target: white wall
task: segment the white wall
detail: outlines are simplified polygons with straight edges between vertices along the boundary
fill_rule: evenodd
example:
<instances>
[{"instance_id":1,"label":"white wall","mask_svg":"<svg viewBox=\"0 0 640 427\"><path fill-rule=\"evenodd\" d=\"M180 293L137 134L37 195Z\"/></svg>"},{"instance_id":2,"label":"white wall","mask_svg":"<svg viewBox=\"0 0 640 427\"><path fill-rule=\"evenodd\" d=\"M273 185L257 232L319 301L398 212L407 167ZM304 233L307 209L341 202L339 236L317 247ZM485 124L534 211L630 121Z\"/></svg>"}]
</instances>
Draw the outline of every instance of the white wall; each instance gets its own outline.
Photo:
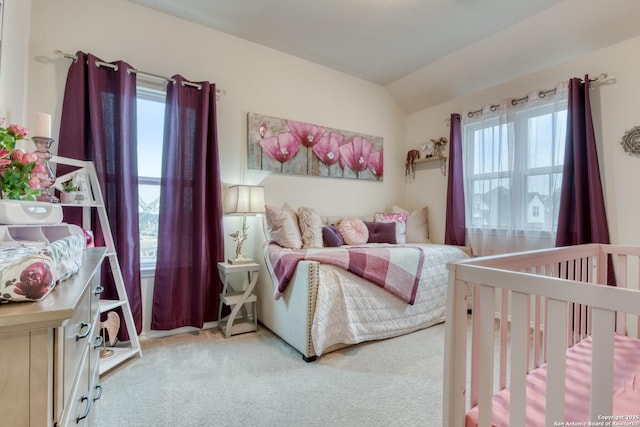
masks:
<instances>
[{"instance_id":1,"label":"white wall","mask_svg":"<svg viewBox=\"0 0 640 427\"><path fill-rule=\"evenodd\" d=\"M124 60L137 69L165 76L180 74L192 81L210 80L227 93L218 101L218 132L222 181L227 184L248 183L265 185L267 204L280 205L287 201L293 207L310 206L321 214L348 215L367 215L403 202L404 192L403 158L404 144L404 114L382 87L274 50L122 0L32 0L29 48L29 66L27 118L34 118L36 111L50 112L53 116L53 136L58 134L66 74L71 61L54 55L54 49L72 53L80 50L91 53L106 61ZM383 137L385 176L382 182L272 174L246 170L247 118L248 111ZM247 256L261 257L255 238L242 247ZM240 227L240 218L225 218L226 235ZM233 255L234 246L230 237L226 237L227 256ZM259 232L259 223L254 221L253 233ZM26 126L33 126L33 120L26 120Z\"/></svg>"},{"instance_id":2,"label":"white wall","mask_svg":"<svg viewBox=\"0 0 640 427\"><path fill-rule=\"evenodd\" d=\"M640 38L634 38L552 68L467 96L409 115L406 121L406 137L407 149L418 148L420 143L432 138L449 135L449 129L444 122L452 112L465 113L491 103L496 103L505 98L523 96L533 90L553 88L556 84L572 77L582 77L586 74L595 77L602 73L607 73L611 79L610 84L594 84L590 92L596 136L599 144L599 157L604 188L611 239L612 243L640 245L640 223L637 219L640 212L640 199L637 195L636 185L640 180L640 158L631 157L622 150L620 142L626 130L640 124L638 102L640 98L640 58L637 54L640 49ZM444 241L446 193L447 180L434 168L419 168L414 181L406 186L407 201L414 207L426 204L430 207L430 224L433 240L439 242Z\"/></svg>"},{"instance_id":3,"label":"white wall","mask_svg":"<svg viewBox=\"0 0 640 427\"><path fill-rule=\"evenodd\" d=\"M29 20L31 0L4 0L4 15L2 25L2 45L0 61L0 116L7 118L6 126L13 123L24 124L25 119L27 96L27 72L29 35L30 29Z\"/></svg>"},{"instance_id":4,"label":"white wall","mask_svg":"<svg viewBox=\"0 0 640 427\"><path fill-rule=\"evenodd\" d=\"M54 124L58 126L65 78L69 60L54 58L53 51L57 49L70 53L80 50L92 53L106 61L122 59L138 69L168 76L178 73L193 81L206 80L214 82L228 93L218 102L218 131L222 180L226 183L261 183L265 185L267 202L273 204L289 202L295 207L303 205L314 207L321 213L342 213L365 214L402 200L403 191L401 151L404 144L404 116L385 90L381 87L276 51L124 1L33 0L30 45L29 115L39 111L51 111L55 116ZM246 170L246 116L249 111L384 137L386 174L382 183L286 175L278 175ZM366 196L355 199L354 194Z\"/></svg>"}]
</instances>

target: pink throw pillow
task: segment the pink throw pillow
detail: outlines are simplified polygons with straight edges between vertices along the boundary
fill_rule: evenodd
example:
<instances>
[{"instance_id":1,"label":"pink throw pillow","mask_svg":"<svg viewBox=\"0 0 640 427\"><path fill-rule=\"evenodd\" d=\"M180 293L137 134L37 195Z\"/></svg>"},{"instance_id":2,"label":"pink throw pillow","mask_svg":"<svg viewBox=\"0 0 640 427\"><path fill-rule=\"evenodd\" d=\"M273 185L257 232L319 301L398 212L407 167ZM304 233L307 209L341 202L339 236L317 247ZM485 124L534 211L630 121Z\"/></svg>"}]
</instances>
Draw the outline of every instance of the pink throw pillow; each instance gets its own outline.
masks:
<instances>
[{"instance_id":1,"label":"pink throw pillow","mask_svg":"<svg viewBox=\"0 0 640 427\"><path fill-rule=\"evenodd\" d=\"M300 249L302 246L302 240L298 224L297 213L285 203L281 208L265 205L265 212L271 240L283 247L293 249Z\"/></svg>"},{"instance_id":2,"label":"pink throw pillow","mask_svg":"<svg viewBox=\"0 0 640 427\"><path fill-rule=\"evenodd\" d=\"M369 235L368 229L365 223L360 219L351 217L347 217L340 221L337 227L346 245L361 245L367 243Z\"/></svg>"}]
</instances>

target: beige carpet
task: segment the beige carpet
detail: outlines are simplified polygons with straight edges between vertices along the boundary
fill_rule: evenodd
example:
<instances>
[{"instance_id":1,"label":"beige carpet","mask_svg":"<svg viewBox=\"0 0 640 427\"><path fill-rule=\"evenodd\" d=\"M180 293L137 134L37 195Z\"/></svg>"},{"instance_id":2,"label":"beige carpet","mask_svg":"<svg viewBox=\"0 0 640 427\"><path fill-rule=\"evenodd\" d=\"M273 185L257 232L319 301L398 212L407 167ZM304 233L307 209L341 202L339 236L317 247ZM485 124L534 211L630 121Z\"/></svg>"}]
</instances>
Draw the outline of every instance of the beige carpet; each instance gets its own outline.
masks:
<instances>
[{"instance_id":1,"label":"beige carpet","mask_svg":"<svg viewBox=\"0 0 640 427\"><path fill-rule=\"evenodd\" d=\"M430 328L392 339L362 344L325 355L312 363L303 362L301 355L261 325L257 333L239 335L226 339L216 330L177 335L172 337L143 341L143 358L133 360L102 377L104 394L95 407L99 426L362 426L441 426L444 323Z\"/></svg>"}]
</instances>

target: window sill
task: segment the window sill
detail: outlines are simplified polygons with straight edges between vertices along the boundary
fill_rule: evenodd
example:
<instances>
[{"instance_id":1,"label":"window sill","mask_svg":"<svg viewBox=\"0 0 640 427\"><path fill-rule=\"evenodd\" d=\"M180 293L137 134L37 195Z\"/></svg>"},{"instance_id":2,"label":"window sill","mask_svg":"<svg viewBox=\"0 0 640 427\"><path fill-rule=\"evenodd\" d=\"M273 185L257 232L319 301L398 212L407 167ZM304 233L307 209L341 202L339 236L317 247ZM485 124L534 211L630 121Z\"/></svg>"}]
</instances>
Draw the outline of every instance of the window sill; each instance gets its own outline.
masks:
<instances>
[{"instance_id":1,"label":"window sill","mask_svg":"<svg viewBox=\"0 0 640 427\"><path fill-rule=\"evenodd\" d=\"M155 265L153 264L142 264L140 270L140 275L141 279L152 278L155 276Z\"/></svg>"}]
</instances>

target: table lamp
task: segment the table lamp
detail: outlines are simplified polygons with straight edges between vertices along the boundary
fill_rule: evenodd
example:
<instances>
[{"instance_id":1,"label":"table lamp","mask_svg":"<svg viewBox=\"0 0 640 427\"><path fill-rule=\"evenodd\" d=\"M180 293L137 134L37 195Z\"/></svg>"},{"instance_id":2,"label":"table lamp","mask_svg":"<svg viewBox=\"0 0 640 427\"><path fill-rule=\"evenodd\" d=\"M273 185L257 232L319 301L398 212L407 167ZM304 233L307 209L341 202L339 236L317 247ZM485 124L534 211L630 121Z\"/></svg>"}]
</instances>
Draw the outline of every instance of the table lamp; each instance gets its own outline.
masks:
<instances>
[{"instance_id":1,"label":"table lamp","mask_svg":"<svg viewBox=\"0 0 640 427\"><path fill-rule=\"evenodd\" d=\"M229 259L227 263L236 264L250 263L255 262L242 254L242 245L247 238L247 233L248 227L246 224L246 216L259 214L265 211L264 187L260 186L240 185L236 185L228 188L225 199L224 208L224 213L230 215L243 215L242 229L234 233L229 234L237 244L234 259Z\"/></svg>"}]
</instances>

